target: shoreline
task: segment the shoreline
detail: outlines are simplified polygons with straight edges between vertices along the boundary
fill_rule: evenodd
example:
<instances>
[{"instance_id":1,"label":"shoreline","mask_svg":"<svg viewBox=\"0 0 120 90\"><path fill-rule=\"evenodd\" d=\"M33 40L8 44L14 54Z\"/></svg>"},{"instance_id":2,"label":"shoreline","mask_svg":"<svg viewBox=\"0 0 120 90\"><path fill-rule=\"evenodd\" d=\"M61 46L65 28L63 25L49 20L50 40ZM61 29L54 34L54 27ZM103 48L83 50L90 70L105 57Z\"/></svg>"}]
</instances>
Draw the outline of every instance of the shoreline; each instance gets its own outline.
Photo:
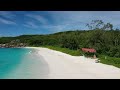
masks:
<instances>
[{"instance_id":1,"label":"shoreline","mask_svg":"<svg viewBox=\"0 0 120 90\"><path fill-rule=\"evenodd\" d=\"M55 79L117 79L119 78L120 80L120 69L111 65L108 65L100 63L94 63L96 62L92 59L83 57L84 56L73 56L66 54L62 52L57 51L46 48L40 47L23 47L26 48L32 48L38 50L38 54L44 58L44 59L47 63L50 70L49 74L45 75L48 77L46 78Z\"/></svg>"}]
</instances>

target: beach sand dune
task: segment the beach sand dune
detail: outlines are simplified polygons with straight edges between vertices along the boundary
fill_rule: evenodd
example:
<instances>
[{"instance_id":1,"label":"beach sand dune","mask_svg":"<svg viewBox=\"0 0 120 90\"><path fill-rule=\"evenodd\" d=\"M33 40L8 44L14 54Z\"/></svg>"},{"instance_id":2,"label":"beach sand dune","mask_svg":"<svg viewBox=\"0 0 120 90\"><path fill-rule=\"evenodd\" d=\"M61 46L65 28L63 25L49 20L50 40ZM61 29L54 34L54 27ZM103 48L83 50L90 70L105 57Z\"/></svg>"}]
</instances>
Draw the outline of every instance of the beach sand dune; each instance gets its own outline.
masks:
<instances>
[{"instance_id":1,"label":"beach sand dune","mask_svg":"<svg viewBox=\"0 0 120 90\"><path fill-rule=\"evenodd\" d=\"M46 79L120 79L120 69L116 67L110 65L106 65L101 63L95 63L95 60L93 59L86 58L82 56L73 56L57 51L45 48L34 48L38 50L38 54L41 55L48 64L49 69L49 73L46 75L44 76L47 76Z\"/></svg>"}]
</instances>

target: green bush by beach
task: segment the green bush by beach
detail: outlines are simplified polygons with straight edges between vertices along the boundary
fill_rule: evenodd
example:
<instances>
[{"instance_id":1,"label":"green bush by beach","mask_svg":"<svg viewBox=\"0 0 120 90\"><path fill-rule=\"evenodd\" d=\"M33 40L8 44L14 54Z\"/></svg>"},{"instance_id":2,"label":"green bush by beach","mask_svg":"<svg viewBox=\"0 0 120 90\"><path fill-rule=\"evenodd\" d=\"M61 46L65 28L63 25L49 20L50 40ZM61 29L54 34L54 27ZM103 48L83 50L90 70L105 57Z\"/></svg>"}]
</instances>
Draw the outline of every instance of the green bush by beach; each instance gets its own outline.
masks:
<instances>
[{"instance_id":1,"label":"green bush by beach","mask_svg":"<svg viewBox=\"0 0 120 90\"><path fill-rule=\"evenodd\" d=\"M60 51L67 54L74 56L81 56L82 54L80 50L71 50L67 48L63 48L56 46L41 46L44 47L55 50Z\"/></svg>"},{"instance_id":2,"label":"green bush by beach","mask_svg":"<svg viewBox=\"0 0 120 90\"><path fill-rule=\"evenodd\" d=\"M102 63L115 66L119 68L120 68L120 58L112 57L107 56L103 55L100 55L99 58L101 63Z\"/></svg>"}]
</instances>

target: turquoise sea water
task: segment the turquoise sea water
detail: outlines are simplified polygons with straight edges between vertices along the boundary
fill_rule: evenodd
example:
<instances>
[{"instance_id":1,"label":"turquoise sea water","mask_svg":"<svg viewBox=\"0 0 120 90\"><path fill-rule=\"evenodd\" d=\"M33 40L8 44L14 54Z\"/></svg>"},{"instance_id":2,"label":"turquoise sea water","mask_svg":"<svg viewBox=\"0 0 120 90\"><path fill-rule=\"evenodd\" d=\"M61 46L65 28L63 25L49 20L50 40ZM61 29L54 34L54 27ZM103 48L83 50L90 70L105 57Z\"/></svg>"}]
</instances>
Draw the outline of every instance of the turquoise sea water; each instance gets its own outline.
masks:
<instances>
[{"instance_id":1,"label":"turquoise sea water","mask_svg":"<svg viewBox=\"0 0 120 90\"><path fill-rule=\"evenodd\" d=\"M48 66L43 57L39 55L37 50L33 49L21 48L0 48L0 79L28 79L41 78L45 78L45 74L46 76L49 72Z\"/></svg>"}]
</instances>

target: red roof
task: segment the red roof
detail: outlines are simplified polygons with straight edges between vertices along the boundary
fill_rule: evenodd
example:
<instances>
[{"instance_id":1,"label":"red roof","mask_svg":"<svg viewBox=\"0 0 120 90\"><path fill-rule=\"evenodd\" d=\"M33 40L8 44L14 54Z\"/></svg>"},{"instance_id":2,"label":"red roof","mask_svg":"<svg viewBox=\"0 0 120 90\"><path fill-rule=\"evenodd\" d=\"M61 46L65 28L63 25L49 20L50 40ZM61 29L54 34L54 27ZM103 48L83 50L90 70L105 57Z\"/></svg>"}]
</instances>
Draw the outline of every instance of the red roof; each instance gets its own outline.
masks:
<instances>
[{"instance_id":1,"label":"red roof","mask_svg":"<svg viewBox=\"0 0 120 90\"><path fill-rule=\"evenodd\" d=\"M82 48L82 51L87 52L92 52L90 53L96 52L96 50L91 48L92 49L86 48Z\"/></svg>"}]
</instances>

